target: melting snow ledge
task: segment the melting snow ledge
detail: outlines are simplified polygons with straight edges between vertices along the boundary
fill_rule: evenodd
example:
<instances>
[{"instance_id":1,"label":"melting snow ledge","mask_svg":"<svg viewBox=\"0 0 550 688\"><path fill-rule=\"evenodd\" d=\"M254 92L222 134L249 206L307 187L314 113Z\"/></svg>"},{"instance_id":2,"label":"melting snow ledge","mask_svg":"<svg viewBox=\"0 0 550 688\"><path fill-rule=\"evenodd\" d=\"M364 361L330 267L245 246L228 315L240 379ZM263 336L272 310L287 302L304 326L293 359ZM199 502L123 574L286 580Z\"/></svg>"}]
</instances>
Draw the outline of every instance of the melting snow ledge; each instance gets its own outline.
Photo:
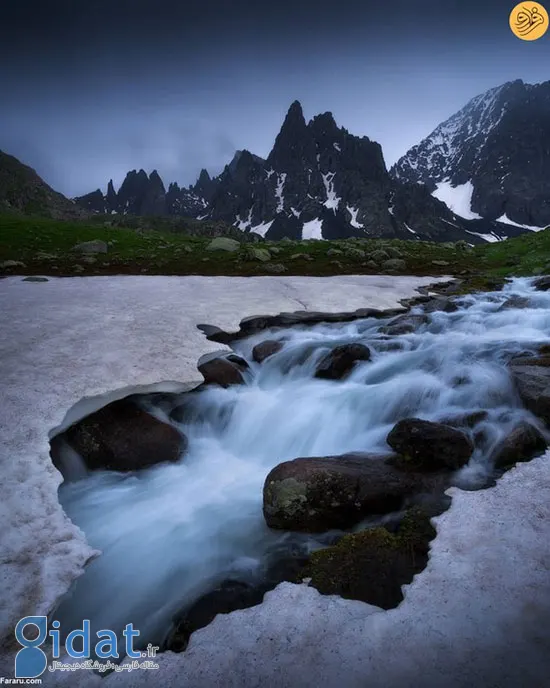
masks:
<instances>
[{"instance_id":1,"label":"melting snow ledge","mask_svg":"<svg viewBox=\"0 0 550 688\"><path fill-rule=\"evenodd\" d=\"M159 657L160 671L127 671L104 679L84 672L44 674L44 684L65 685L176 686L245 688L249 686L371 688L466 686L532 687L548 685L550 645L550 456L544 456L507 473L492 490L468 493L452 488L453 507L436 520L438 532L428 566L405 590L405 600L397 609L385 612L363 603L322 596L306 586L281 585L258 607L221 616L193 636L185 654L168 653ZM264 278L138 277L53 279L44 284L25 283L16 277L0 280L0 309L11 326L0 329L0 371L4 395L0 410L0 426L7 451L3 455L1 516L3 579L0 595L1 642L0 675L13 676L13 626L22 615L46 613L81 571L92 550L61 510L56 492L60 479L48 456L48 430L61 424L66 411L81 398L103 394L121 387L194 377L199 355L219 348L196 330L196 322L210 321L231 330L247 315L302 309L292 295L313 310L349 310L364 306L389 307L432 279L358 276L331 278Z\"/></svg>"}]
</instances>

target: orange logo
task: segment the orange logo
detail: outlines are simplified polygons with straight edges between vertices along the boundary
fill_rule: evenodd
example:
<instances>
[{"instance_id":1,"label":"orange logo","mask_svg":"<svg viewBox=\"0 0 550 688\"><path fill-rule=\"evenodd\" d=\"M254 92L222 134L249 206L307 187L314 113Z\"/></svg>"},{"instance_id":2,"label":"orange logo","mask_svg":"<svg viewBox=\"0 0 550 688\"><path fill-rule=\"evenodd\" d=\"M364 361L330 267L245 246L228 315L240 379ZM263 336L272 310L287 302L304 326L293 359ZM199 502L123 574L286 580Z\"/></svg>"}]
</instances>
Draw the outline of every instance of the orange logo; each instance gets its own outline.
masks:
<instances>
[{"instance_id":1,"label":"orange logo","mask_svg":"<svg viewBox=\"0 0 550 688\"><path fill-rule=\"evenodd\" d=\"M547 31L549 24L549 17L547 11L541 4L534 2L523 2L514 7L509 18L510 27L515 36L522 40L529 41L533 41L542 37Z\"/></svg>"}]
</instances>

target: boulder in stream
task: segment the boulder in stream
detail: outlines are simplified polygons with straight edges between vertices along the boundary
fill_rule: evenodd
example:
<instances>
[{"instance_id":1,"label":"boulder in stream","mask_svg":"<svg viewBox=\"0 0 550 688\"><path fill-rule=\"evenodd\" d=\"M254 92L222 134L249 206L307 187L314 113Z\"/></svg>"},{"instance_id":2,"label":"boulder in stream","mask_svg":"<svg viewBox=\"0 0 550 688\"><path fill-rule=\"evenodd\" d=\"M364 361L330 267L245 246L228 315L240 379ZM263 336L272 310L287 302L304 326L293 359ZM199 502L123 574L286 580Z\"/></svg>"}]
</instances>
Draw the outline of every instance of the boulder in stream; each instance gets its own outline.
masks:
<instances>
[{"instance_id":1,"label":"boulder in stream","mask_svg":"<svg viewBox=\"0 0 550 688\"><path fill-rule=\"evenodd\" d=\"M309 532L319 532L350 527L369 515L390 513L399 509L407 498L415 494L442 491L448 487L450 472L443 471L426 474L419 472L401 470L388 455L348 454L343 456L315 458L300 458L279 464L267 475L263 492L263 511L267 525L272 528Z\"/></svg>"},{"instance_id":2,"label":"boulder in stream","mask_svg":"<svg viewBox=\"0 0 550 688\"><path fill-rule=\"evenodd\" d=\"M187 447L187 438L174 427L155 418L129 399L122 399L111 403L73 425L60 435L53 439L51 451L53 463L61 470L61 458L58 451L61 441L66 441L82 458L89 470L135 471L163 462L174 462L178 460Z\"/></svg>"},{"instance_id":3,"label":"boulder in stream","mask_svg":"<svg viewBox=\"0 0 550 688\"><path fill-rule=\"evenodd\" d=\"M283 347L283 342L276 340L265 340L254 346L252 353L253 360L258 363L261 363L269 357L279 352Z\"/></svg>"},{"instance_id":4,"label":"boulder in stream","mask_svg":"<svg viewBox=\"0 0 550 688\"><path fill-rule=\"evenodd\" d=\"M206 384L215 384L225 388L234 385L244 384L245 382L242 372L248 367L246 361L238 356L224 352L221 353L214 353L205 355L200 358L198 364L198 369L203 376Z\"/></svg>"},{"instance_id":5,"label":"boulder in stream","mask_svg":"<svg viewBox=\"0 0 550 688\"><path fill-rule=\"evenodd\" d=\"M353 368L358 361L370 361L371 353L368 347L359 343L353 343L335 347L329 354L322 359L316 370L315 377L322 379L339 380L346 376Z\"/></svg>"},{"instance_id":6,"label":"boulder in stream","mask_svg":"<svg viewBox=\"0 0 550 688\"><path fill-rule=\"evenodd\" d=\"M408 418L398 422L387 437L387 442L392 449L399 454L402 459L416 470L423 470L428 471L446 469L455 470L468 463L474 449L474 445L468 436L459 430L443 424L414 418Z\"/></svg>"},{"instance_id":7,"label":"boulder in stream","mask_svg":"<svg viewBox=\"0 0 550 688\"><path fill-rule=\"evenodd\" d=\"M494 450L490 458L496 469L504 469L509 467L518 462L523 462L528 461L544 452L547 447L547 442L540 430L530 423L524 421L515 426L511 431L497 446Z\"/></svg>"}]
</instances>

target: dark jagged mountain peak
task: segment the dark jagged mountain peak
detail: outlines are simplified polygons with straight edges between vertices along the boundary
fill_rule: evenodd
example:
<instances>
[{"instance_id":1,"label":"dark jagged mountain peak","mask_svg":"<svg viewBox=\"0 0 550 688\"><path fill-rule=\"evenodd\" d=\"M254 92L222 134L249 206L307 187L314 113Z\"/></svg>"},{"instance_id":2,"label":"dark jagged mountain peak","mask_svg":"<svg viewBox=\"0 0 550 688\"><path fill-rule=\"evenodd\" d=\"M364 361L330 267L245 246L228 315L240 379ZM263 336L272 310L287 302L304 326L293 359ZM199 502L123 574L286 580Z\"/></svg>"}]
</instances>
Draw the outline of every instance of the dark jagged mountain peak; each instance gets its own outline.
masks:
<instances>
[{"instance_id":1,"label":"dark jagged mountain peak","mask_svg":"<svg viewBox=\"0 0 550 688\"><path fill-rule=\"evenodd\" d=\"M463 108L440 125L427 137L400 159L391 171L396 180L424 183L461 216L467 219L499 220L524 226L544 227L550 224L550 81L532 85L516 79L475 97Z\"/></svg>"},{"instance_id":2,"label":"dark jagged mountain peak","mask_svg":"<svg viewBox=\"0 0 550 688\"><path fill-rule=\"evenodd\" d=\"M195 185L185 189L171 183L166 193L157 173L129 172L117 195L110 184L105 198L89 193L88 202L106 208L107 212L171 214L225 221L246 232L254 232L269 239L291 238L388 237L442 241L465 239L471 243L504 238L525 230L513 224L550 225L550 82L531 87L518 79L476 97L439 127L388 171L380 145L366 136L355 136L337 124L332 112L324 112L306 122L300 101L294 101L288 110L267 161L247 150L239 150L216 178L203 169Z\"/></svg>"}]
</instances>

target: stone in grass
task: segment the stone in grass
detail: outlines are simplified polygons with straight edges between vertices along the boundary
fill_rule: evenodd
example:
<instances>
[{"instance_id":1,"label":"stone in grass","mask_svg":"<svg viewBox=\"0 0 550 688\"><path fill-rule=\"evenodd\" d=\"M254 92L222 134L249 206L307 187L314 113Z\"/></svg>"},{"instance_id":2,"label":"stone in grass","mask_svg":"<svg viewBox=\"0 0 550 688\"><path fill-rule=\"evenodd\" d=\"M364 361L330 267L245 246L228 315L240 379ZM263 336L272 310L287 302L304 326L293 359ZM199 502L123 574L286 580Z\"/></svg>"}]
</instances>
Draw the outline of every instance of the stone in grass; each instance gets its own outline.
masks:
<instances>
[{"instance_id":1,"label":"stone in grass","mask_svg":"<svg viewBox=\"0 0 550 688\"><path fill-rule=\"evenodd\" d=\"M288 271L288 270L283 264L279 263L268 263L262 266L263 271L273 274L281 274Z\"/></svg>"},{"instance_id":2,"label":"stone in grass","mask_svg":"<svg viewBox=\"0 0 550 688\"><path fill-rule=\"evenodd\" d=\"M61 467L60 443L66 441L82 458L90 470L134 471L163 462L174 462L178 460L187 447L187 438L172 426L159 420L145 411L130 399L123 399L111 403L75 424L51 441L51 453L54 466Z\"/></svg>"},{"instance_id":3,"label":"stone in grass","mask_svg":"<svg viewBox=\"0 0 550 688\"><path fill-rule=\"evenodd\" d=\"M430 521L429 514L421 507L414 507L406 512L395 533L383 527L375 527L356 533L345 535L336 545L314 552L299 577L309 579L311 585L323 594L340 596L347 599L359 600L384 609L395 608L403 599L402 586L411 582L415 574L424 569L428 561L429 543L437 534Z\"/></svg>"},{"instance_id":4,"label":"stone in grass","mask_svg":"<svg viewBox=\"0 0 550 688\"><path fill-rule=\"evenodd\" d=\"M390 271L397 271L404 270L408 267L405 261L401 259L391 259L383 262L382 265L382 269Z\"/></svg>"},{"instance_id":5,"label":"stone in grass","mask_svg":"<svg viewBox=\"0 0 550 688\"><path fill-rule=\"evenodd\" d=\"M241 246L240 242L236 240L232 239L228 237L216 237L207 245L206 250L209 251L216 251L235 252L240 250Z\"/></svg>"},{"instance_id":6,"label":"stone in grass","mask_svg":"<svg viewBox=\"0 0 550 688\"><path fill-rule=\"evenodd\" d=\"M0 269L9 269L19 267L26 267L25 263L21 262L22 261L10 260L7 260L0 262Z\"/></svg>"},{"instance_id":7,"label":"stone in grass","mask_svg":"<svg viewBox=\"0 0 550 688\"><path fill-rule=\"evenodd\" d=\"M459 430L443 424L414 418L408 418L398 422L388 435L386 440L388 444L401 458L405 465L409 465L416 470L424 470L428 471L446 469L455 470L468 463L474 449L474 445L468 436Z\"/></svg>"},{"instance_id":8,"label":"stone in grass","mask_svg":"<svg viewBox=\"0 0 550 688\"><path fill-rule=\"evenodd\" d=\"M354 367L358 361L368 361L371 357L371 353L368 347L362 344L356 343L352 344L347 344L335 347L332 351L323 358L317 368L315 375L316 378L332 380L339 380L346 376Z\"/></svg>"},{"instance_id":9,"label":"stone in grass","mask_svg":"<svg viewBox=\"0 0 550 688\"><path fill-rule=\"evenodd\" d=\"M87 254L104 253L108 253L108 247L107 243L101 240L93 240L91 241L83 242L75 245L71 250L81 253Z\"/></svg>"},{"instance_id":10,"label":"stone in grass","mask_svg":"<svg viewBox=\"0 0 550 688\"><path fill-rule=\"evenodd\" d=\"M292 254L290 257L291 260L300 260L313 261L314 259L312 256L306 253L295 253L297 254Z\"/></svg>"},{"instance_id":11,"label":"stone in grass","mask_svg":"<svg viewBox=\"0 0 550 688\"><path fill-rule=\"evenodd\" d=\"M254 247L247 247L244 252L243 256L245 260L253 260L263 262L269 262L271 259L271 254L268 250L260 248Z\"/></svg>"},{"instance_id":12,"label":"stone in grass","mask_svg":"<svg viewBox=\"0 0 550 688\"><path fill-rule=\"evenodd\" d=\"M444 267L448 266L451 264L447 261L443 260L432 260L431 262L433 266Z\"/></svg>"}]
</instances>

